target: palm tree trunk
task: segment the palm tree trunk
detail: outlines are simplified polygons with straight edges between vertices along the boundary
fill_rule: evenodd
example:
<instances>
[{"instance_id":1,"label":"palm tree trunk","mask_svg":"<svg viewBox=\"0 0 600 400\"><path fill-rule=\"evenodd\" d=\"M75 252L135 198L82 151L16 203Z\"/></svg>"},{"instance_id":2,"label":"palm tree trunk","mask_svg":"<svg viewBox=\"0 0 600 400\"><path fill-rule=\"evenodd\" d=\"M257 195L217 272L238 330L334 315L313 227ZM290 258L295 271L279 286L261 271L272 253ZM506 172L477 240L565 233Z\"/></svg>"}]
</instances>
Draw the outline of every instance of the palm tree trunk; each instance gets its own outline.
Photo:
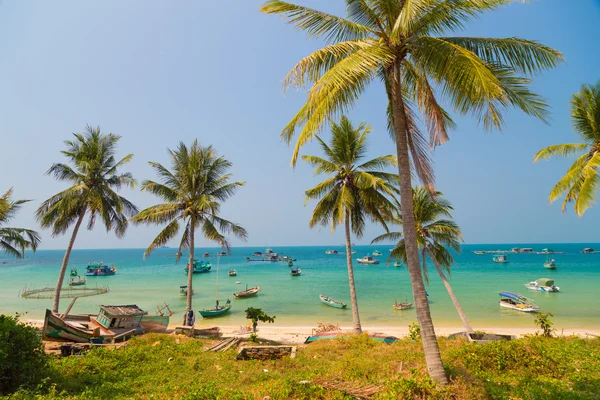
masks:
<instances>
[{"instance_id":1,"label":"palm tree trunk","mask_svg":"<svg viewBox=\"0 0 600 400\"><path fill-rule=\"evenodd\" d=\"M188 291L186 301L185 320L185 325L187 326L189 322L188 319L189 313L192 309L192 303L193 289L192 285L193 281L194 261L194 243L195 225L195 221L192 219L190 222L189 243L189 247L188 278L187 285Z\"/></svg>"},{"instance_id":2,"label":"palm tree trunk","mask_svg":"<svg viewBox=\"0 0 600 400\"><path fill-rule=\"evenodd\" d=\"M467 333L475 333L467 318L457 298L454 293L452 288L440 266L436 259L434 257L429 247L427 250L430 257L437 270L437 271L445 286L458 314L462 321L465 329Z\"/></svg>"},{"instance_id":3,"label":"palm tree trunk","mask_svg":"<svg viewBox=\"0 0 600 400\"><path fill-rule=\"evenodd\" d=\"M55 290L53 305L52 310L54 313L58 313L59 308L60 296L62 288L64 282L64 278L72 249L73 246L80 227L86 212L86 207L84 207L81 212L75 226L70 240L64 256Z\"/></svg>"},{"instance_id":4,"label":"palm tree trunk","mask_svg":"<svg viewBox=\"0 0 600 400\"><path fill-rule=\"evenodd\" d=\"M353 332L358 334L362 334L362 330L360 321L358 305L356 293L352 260L352 252L350 230L350 212L346 209L345 216L345 229L346 249L346 253L348 273L351 301L352 306L353 324Z\"/></svg>"},{"instance_id":5,"label":"palm tree trunk","mask_svg":"<svg viewBox=\"0 0 600 400\"><path fill-rule=\"evenodd\" d=\"M401 78L400 74L401 68L401 61L397 61L391 74L391 97L390 102L392 106L394 130L398 162L402 214L404 223L403 228L408 266L416 309L417 318L419 325L426 362L431 378L439 384L444 385L448 383L434 329L421 271L416 233L409 153L407 137L408 133L405 107L402 95Z\"/></svg>"}]
</instances>

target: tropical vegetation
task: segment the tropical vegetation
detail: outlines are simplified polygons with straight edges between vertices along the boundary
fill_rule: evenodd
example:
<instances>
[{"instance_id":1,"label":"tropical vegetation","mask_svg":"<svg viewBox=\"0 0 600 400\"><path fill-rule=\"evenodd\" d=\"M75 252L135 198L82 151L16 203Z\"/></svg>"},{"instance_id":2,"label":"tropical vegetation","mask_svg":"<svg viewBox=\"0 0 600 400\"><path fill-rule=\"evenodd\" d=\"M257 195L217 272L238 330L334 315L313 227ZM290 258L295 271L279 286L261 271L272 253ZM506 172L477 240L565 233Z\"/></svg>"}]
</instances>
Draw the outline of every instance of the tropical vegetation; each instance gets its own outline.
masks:
<instances>
[{"instance_id":1,"label":"tropical vegetation","mask_svg":"<svg viewBox=\"0 0 600 400\"><path fill-rule=\"evenodd\" d=\"M32 200L17 200L13 201L11 197L14 190L11 188L0 197L0 250L9 255L19 258L24 258L26 249L30 249L35 252L41 241L39 233L31 229L10 227L4 226L14 218L16 214L23 204Z\"/></svg>"},{"instance_id":2,"label":"tropical vegetation","mask_svg":"<svg viewBox=\"0 0 600 400\"><path fill-rule=\"evenodd\" d=\"M417 241L420 251L423 276L428 281L427 259L431 259L441 279L445 286L467 332L474 332L442 268L450 274L450 267L455 263L452 254L449 250L460 252L463 239L460 228L452 219L451 212L453 208L450 202L444 197L442 192L436 191L432 193L423 187L415 187L413 191L414 214L416 223ZM393 241L397 243L389 256L392 258L400 259L406 262L407 257L404 236L402 231L385 233L375 238L372 242ZM398 204L393 217L392 222L399 225L403 225L402 209Z\"/></svg>"},{"instance_id":3,"label":"tropical vegetation","mask_svg":"<svg viewBox=\"0 0 600 400\"><path fill-rule=\"evenodd\" d=\"M195 236L196 230L200 229L205 238L230 251L230 243L224 234L231 233L244 241L247 236L246 230L239 225L224 219L219 215L222 203L235 194L240 187L244 185L243 181L230 182L231 175L228 171L233 164L222 156L217 156L216 150L211 146L201 146L196 139L188 146L181 141L176 150L167 150L171 161L171 170L156 162L149 162L161 181L145 180L142 184L142 191L150 192L164 201L145 209L131 219L134 224L143 224L166 225L150 244L143 256L149 256L153 250L166 244L177 235L183 224L183 232L178 249L176 261L180 260L184 248L189 250L186 310L184 324L188 324L192 306Z\"/></svg>"},{"instance_id":4,"label":"tropical vegetation","mask_svg":"<svg viewBox=\"0 0 600 400\"><path fill-rule=\"evenodd\" d=\"M54 176L57 180L71 185L43 202L36 212L36 217L42 228L51 228L52 236L62 235L74 224L70 240L64 255L56 285L52 311L58 313L61 291L67 266L74 243L85 216L88 215L87 229L92 230L98 218L108 232L113 231L119 239L124 236L128 225L128 218L138 212L137 207L125 198L119 195L118 191L125 187L135 188L136 182L130 172L120 173L119 170L133 159L133 154L129 154L117 161L115 156L120 136L112 133L106 134L101 133L100 127L92 127L88 125L84 133L73 133L74 138L64 142L66 149L61 152L67 159L68 163L54 163L45 174Z\"/></svg>"},{"instance_id":5,"label":"tropical vegetation","mask_svg":"<svg viewBox=\"0 0 600 400\"><path fill-rule=\"evenodd\" d=\"M306 31L309 37L323 38L327 44L298 62L284 79L284 87L310 87L306 102L280 134L288 143L297 135L292 161L294 165L301 148L321 131L325 123L351 108L370 83L377 79L382 82L388 99L387 114L390 133L396 144L401 194L400 199L404 214L404 235L408 265L427 364L432 378L443 385L448 382L437 343L421 272L413 208L411 168L428 189L434 190L434 172L426 149L446 142L455 123L442 104L448 104L460 114L473 116L487 129L502 128L504 110L513 105L528 114L546 120L547 110L545 101L529 90L530 76L553 67L563 59L559 52L540 43L519 38L481 38L444 36L454 31L464 28L467 23L481 14L512 2L508 0L421 0L417 1L379 0L346 0L347 19L310 8L277 0L269 0L262 7L261 12L282 15L298 29ZM417 112L424 123L427 139L418 123Z\"/></svg>"},{"instance_id":6,"label":"tropical vegetation","mask_svg":"<svg viewBox=\"0 0 600 400\"><path fill-rule=\"evenodd\" d=\"M353 270L351 232L359 239L363 234L367 220L380 223L387 229L386 220L394 207L389 198L398 193L397 185L398 181L397 175L385 172L385 168L397 165L396 157L392 155L381 156L370 160L364 160L367 150L367 139L371 131L371 127L362 122L356 129L346 116L342 116L339 123L331 122L331 140L329 145L318 136L316 138L324 155L324 157L304 155L302 159L315 167L315 175L326 174L330 176L313 188L306 191L306 202L310 200L318 200L308 225L312 228L318 225L330 226L332 231L340 224L344 224L345 232L346 255L353 320L353 330L357 333L362 333Z\"/></svg>"},{"instance_id":7,"label":"tropical vegetation","mask_svg":"<svg viewBox=\"0 0 600 400\"><path fill-rule=\"evenodd\" d=\"M593 85L584 84L579 91L572 96L571 103L571 117L574 130L579 137L585 143L576 143L553 145L540 150L534 157L534 163L544 159L548 159L552 157L566 157L574 155L579 155L550 193L549 199L551 203L564 195L562 209L564 213L569 203L574 203L574 210L578 216L582 216L589 207L594 203L600 181L598 174L598 167L600 167L600 81Z\"/></svg>"}]
</instances>

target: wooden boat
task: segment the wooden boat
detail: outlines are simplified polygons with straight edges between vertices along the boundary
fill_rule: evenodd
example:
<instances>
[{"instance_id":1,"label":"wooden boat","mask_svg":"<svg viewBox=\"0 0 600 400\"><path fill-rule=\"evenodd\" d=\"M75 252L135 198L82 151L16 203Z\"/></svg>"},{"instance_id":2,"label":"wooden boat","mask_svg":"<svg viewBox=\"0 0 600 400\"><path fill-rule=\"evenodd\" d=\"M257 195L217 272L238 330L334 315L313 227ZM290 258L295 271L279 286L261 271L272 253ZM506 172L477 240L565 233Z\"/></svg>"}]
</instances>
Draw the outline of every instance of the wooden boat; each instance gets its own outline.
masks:
<instances>
[{"instance_id":1,"label":"wooden boat","mask_svg":"<svg viewBox=\"0 0 600 400\"><path fill-rule=\"evenodd\" d=\"M488 253L485 251L474 251L474 254L479 255L484 255Z\"/></svg>"},{"instance_id":2,"label":"wooden boat","mask_svg":"<svg viewBox=\"0 0 600 400\"><path fill-rule=\"evenodd\" d=\"M203 257L207 257L205 258L211 257L210 253L208 252L204 252L203 255Z\"/></svg>"},{"instance_id":3,"label":"wooden boat","mask_svg":"<svg viewBox=\"0 0 600 400\"><path fill-rule=\"evenodd\" d=\"M200 260L202 261L194 260L194 268L192 272L193 274L197 274L210 272L212 265L209 261ZM188 263L185 268L185 272L188 273L189 269L189 263Z\"/></svg>"},{"instance_id":4,"label":"wooden boat","mask_svg":"<svg viewBox=\"0 0 600 400\"><path fill-rule=\"evenodd\" d=\"M340 253L336 250L326 250L325 253L327 255L336 255Z\"/></svg>"},{"instance_id":5,"label":"wooden boat","mask_svg":"<svg viewBox=\"0 0 600 400\"><path fill-rule=\"evenodd\" d=\"M261 287L257 286L249 289L246 286L246 290L234 293L234 296L237 298L249 297L255 295L259 292L260 288Z\"/></svg>"},{"instance_id":6,"label":"wooden boat","mask_svg":"<svg viewBox=\"0 0 600 400\"><path fill-rule=\"evenodd\" d=\"M292 269L290 271L291 276L300 276L301 274L301 269L300 269L296 267L292 267Z\"/></svg>"},{"instance_id":7,"label":"wooden boat","mask_svg":"<svg viewBox=\"0 0 600 400\"><path fill-rule=\"evenodd\" d=\"M230 270L229 269L228 276L233 277L233 276L237 276L237 271L234 269Z\"/></svg>"},{"instance_id":8,"label":"wooden boat","mask_svg":"<svg viewBox=\"0 0 600 400\"><path fill-rule=\"evenodd\" d=\"M263 253L259 251L255 252L251 255L253 256L256 257L260 257L263 256Z\"/></svg>"},{"instance_id":9,"label":"wooden boat","mask_svg":"<svg viewBox=\"0 0 600 400\"><path fill-rule=\"evenodd\" d=\"M186 285L181 285L180 288L180 292L179 290L180 296L187 296L188 292L188 286ZM194 294L194 290L192 288L192 294Z\"/></svg>"},{"instance_id":10,"label":"wooden boat","mask_svg":"<svg viewBox=\"0 0 600 400\"><path fill-rule=\"evenodd\" d=\"M524 296L509 292L500 292L501 299L499 303L501 307L511 308L512 309L523 312L539 312L540 308Z\"/></svg>"},{"instance_id":11,"label":"wooden boat","mask_svg":"<svg viewBox=\"0 0 600 400\"><path fill-rule=\"evenodd\" d=\"M50 310L46 310L44 325L42 333L44 340L84 343L102 343L106 341L126 340L134 335L143 334L147 330L139 323L147 313L135 305L109 306L101 306L98 315L67 315L74 301L63 315L54 313Z\"/></svg>"},{"instance_id":12,"label":"wooden boat","mask_svg":"<svg viewBox=\"0 0 600 400\"><path fill-rule=\"evenodd\" d=\"M366 256L361 258L356 259L358 260L356 261L361 264L379 264L380 262L379 260L375 259L369 255Z\"/></svg>"},{"instance_id":13,"label":"wooden boat","mask_svg":"<svg viewBox=\"0 0 600 400\"><path fill-rule=\"evenodd\" d=\"M544 266L544 268L554 270L557 268L556 264L554 259L550 260L543 264Z\"/></svg>"},{"instance_id":14,"label":"wooden boat","mask_svg":"<svg viewBox=\"0 0 600 400\"><path fill-rule=\"evenodd\" d=\"M117 269L115 266L111 267L100 262L96 262L87 264L85 276L106 276L115 275Z\"/></svg>"},{"instance_id":15,"label":"wooden boat","mask_svg":"<svg viewBox=\"0 0 600 400\"><path fill-rule=\"evenodd\" d=\"M555 286L553 280L546 278L540 278L535 281L532 281L526 284L525 283L525 287L531 290L535 290L545 292L559 292L560 288Z\"/></svg>"},{"instance_id":16,"label":"wooden boat","mask_svg":"<svg viewBox=\"0 0 600 400\"><path fill-rule=\"evenodd\" d=\"M310 336L305 340L304 344L309 344L316 341L321 340L333 339L344 338L349 338L352 334L348 332L340 331L335 331L333 332L323 332ZM390 344L391 344L398 340L398 338L394 336L389 336L384 334L378 333L369 334L369 339Z\"/></svg>"},{"instance_id":17,"label":"wooden boat","mask_svg":"<svg viewBox=\"0 0 600 400\"><path fill-rule=\"evenodd\" d=\"M150 316L151 315L146 315L141 319L140 324L147 332L160 333L165 333L168 327L170 318L174 313L165 302L164 306L157 306L157 311L156 315Z\"/></svg>"},{"instance_id":18,"label":"wooden boat","mask_svg":"<svg viewBox=\"0 0 600 400\"><path fill-rule=\"evenodd\" d=\"M217 252L216 256L227 256L227 252L223 251L218 253Z\"/></svg>"},{"instance_id":19,"label":"wooden boat","mask_svg":"<svg viewBox=\"0 0 600 400\"><path fill-rule=\"evenodd\" d=\"M507 257L508 256L504 255L493 256L493 261L497 263L507 263L509 262Z\"/></svg>"},{"instance_id":20,"label":"wooden boat","mask_svg":"<svg viewBox=\"0 0 600 400\"><path fill-rule=\"evenodd\" d=\"M288 267L293 267L294 266L293 261L290 260L288 263Z\"/></svg>"},{"instance_id":21,"label":"wooden boat","mask_svg":"<svg viewBox=\"0 0 600 400\"><path fill-rule=\"evenodd\" d=\"M71 268L70 272L70 276L74 277L75 276L79 276L79 274L76 267L72 267L74 268Z\"/></svg>"},{"instance_id":22,"label":"wooden boat","mask_svg":"<svg viewBox=\"0 0 600 400\"><path fill-rule=\"evenodd\" d=\"M322 294L319 295L320 300L322 303L331 307L343 309L346 309L347 305L346 304L333 299Z\"/></svg>"},{"instance_id":23,"label":"wooden boat","mask_svg":"<svg viewBox=\"0 0 600 400\"><path fill-rule=\"evenodd\" d=\"M200 315L205 318L216 317L220 316L230 311L231 307L231 302L228 298L225 305L220 305L218 299L216 302L215 308L211 309L207 309L199 310Z\"/></svg>"},{"instance_id":24,"label":"wooden boat","mask_svg":"<svg viewBox=\"0 0 600 400\"><path fill-rule=\"evenodd\" d=\"M376 250L372 252L373 256L381 256L382 254L380 251Z\"/></svg>"},{"instance_id":25,"label":"wooden boat","mask_svg":"<svg viewBox=\"0 0 600 400\"><path fill-rule=\"evenodd\" d=\"M84 285L86 284L86 280L84 277L83 279L79 276L76 277L79 279L75 280L72 276L70 279L68 283L69 286L77 286Z\"/></svg>"},{"instance_id":26,"label":"wooden boat","mask_svg":"<svg viewBox=\"0 0 600 400\"><path fill-rule=\"evenodd\" d=\"M399 310L403 310L408 309L412 307L412 303L411 303L407 301L399 303L398 303L396 299L395 302L392 306L393 309Z\"/></svg>"},{"instance_id":27,"label":"wooden boat","mask_svg":"<svg viewBox=\"0 0 600 400\"><path fill-rule=\"evenodd\" d=\"M402 267L402 263L399 261L395 261L393 265L395 267Z\"/></svg>"}]
</instances>

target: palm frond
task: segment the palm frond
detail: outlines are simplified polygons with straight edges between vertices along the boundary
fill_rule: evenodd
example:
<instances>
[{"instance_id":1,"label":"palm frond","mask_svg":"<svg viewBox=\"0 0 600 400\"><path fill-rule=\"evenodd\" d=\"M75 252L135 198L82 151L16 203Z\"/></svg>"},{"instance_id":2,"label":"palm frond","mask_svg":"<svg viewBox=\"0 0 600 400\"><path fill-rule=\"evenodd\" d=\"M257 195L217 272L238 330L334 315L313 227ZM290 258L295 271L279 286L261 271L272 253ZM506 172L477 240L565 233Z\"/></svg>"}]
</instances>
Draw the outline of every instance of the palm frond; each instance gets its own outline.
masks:
<instances>
[{"instance_id":1,"label":"palm frond","mask_svg":"<svg viewBox=\"0 0 600 400\"><path fill-rule=\"evenodd\" d=\"M567 157L581 152L587 149L589 145L585 144L574 143L572 144L564 144L549 146L539 151L534 157L533 163L535 163L541 160L548 159L555 156L558 157Z\"/></svg>"}]
</instances>

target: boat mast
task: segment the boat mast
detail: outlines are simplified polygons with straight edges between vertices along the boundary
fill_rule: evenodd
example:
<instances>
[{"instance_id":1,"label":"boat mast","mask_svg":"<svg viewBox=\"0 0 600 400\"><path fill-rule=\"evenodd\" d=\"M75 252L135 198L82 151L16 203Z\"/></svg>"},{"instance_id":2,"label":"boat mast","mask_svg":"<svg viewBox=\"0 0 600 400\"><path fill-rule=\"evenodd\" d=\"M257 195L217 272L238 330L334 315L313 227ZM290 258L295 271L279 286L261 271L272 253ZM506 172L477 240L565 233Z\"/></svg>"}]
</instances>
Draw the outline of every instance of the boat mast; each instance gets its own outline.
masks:
<instances>
[{"instance_id":1,"label":"boat mast","mask_svg":"<svg viewBox=\"0 0 600 400\"><path fill-rule=\"evenodd\" d=\"M220 256L221 255L217 254L217 268L216 285L216 309L218 309L218 284L219 270L220 260Z\"/></svg>"}]
</instances>

